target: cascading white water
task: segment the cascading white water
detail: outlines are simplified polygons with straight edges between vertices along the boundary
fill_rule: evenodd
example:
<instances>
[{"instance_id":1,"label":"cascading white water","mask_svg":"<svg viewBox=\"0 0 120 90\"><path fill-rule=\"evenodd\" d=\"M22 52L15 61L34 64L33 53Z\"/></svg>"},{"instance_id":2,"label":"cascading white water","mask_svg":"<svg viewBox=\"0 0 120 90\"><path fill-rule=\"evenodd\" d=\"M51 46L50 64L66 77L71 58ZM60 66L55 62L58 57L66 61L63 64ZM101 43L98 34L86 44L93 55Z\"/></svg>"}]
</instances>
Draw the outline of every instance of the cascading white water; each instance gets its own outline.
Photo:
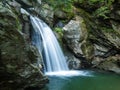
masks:
<instances>
[{"instance_id":1,"label":"cascading white water","mask_svg":"<svg viewBox=\"0 0 120 90\"><path fill-rule=\"evenodd\" d=\"M68 68L65 58L61 49L55 36L52 31L47 24L43 22L43 21L36 17L30 16L31 21L34 31L33 36L32 34L33 39L32 39L34 44L35 44L41 54L41 51L44 59L45 69L46 72L63 71L68 70Z\"/></svg>"}]
</instances>

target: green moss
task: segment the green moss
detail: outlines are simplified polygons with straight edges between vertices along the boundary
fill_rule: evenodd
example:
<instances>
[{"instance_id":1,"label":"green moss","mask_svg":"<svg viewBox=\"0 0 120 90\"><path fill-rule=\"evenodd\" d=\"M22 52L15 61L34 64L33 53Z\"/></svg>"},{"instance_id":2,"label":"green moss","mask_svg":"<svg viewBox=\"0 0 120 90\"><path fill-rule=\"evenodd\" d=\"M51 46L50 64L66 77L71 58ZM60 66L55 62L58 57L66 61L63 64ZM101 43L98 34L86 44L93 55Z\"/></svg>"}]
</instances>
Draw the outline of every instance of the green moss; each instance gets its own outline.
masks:
<instances>
[{"instance_id":1,"label":"green moss","mask_svg":"<svg viewBox=\"0 0 120 90\"><path fill-rule=\"evenodd\" d=\"M107 33L112 33L117 35L118 34L118 35L120 34L116 32L114 29L105 27L101 27L101 30Z\"/></svg>"},{"instance_id":2,"label":"green moss","mask_svg":"<svg viewBox=\"0 0 120 90\"><path fill-rule=\"evenodd\" d=\"M92 13L94 17L99 18L99 17L103 17L104 19L109 18L109 15L107 15L111 12L112 8L112 4L113 4L115 0L75 0L74 2L78 3L77 4L77 6L79 2L79 6L85 9L91 13Z\"/></svg>"},{"instance_id":3,"label":"green moss","mask_svg":"<svg viewBox=\"0 0 120 90\"><path fill-rule=\"evenodd\" d=\"M54 10L59 10L65 12L67 15L68 20L69 19L73 16L74 16L73 11L73 7L72 3L73 5L72 1L74 0L46 0L43 2L45 2L51 6Z\"/></svg>"},{"instance_id":4,"label":"green moss","mask_svg":"<svg viewBox=\"0 0 120 90\"><path fill-rule=\"evenodd\" d=\"M63 35L63 33L62 28L59 28L57 27L53 30L56 32L61 35Z\"/></svg>"},{"instance_id":5,"label":"green moss","mask_svg":"<svg viewBox=\"0 0 120 90\"><path fill-rule=\"evenodd\" d=\"M93 15L96 17L103 17L105 19L109 18L108 14L111 12L112 2L113 4L114 0L101 0L99 1L100 5L95 11L94 13L93 11Z\"/></svg>"},{"instance_id":6,"label":"green moss","mask_svg":"<svg viewBox=\"0 0 120 90\"><path fill-rule=\"evenodd\" d=\"M63 41L62 43L63 32L62 28L55 27L54 30L58 35L58 40L61 46L62 46Z\"/></svg>"},{"instance_id":7,"label":"green moss","mask_svg":"<svg viewBox=\"0 0 120 90\"><path fill-rule=\"evenodd\" d=\"M112 28L102 27L101 26L101 30L107 33L115 33L115 32Z\"/></svg>"},{"instance_id":8,"label":"green moss","mask_svg":"<svg viewBox=\"0 0 120 90\"><path fill-rule=\"evenodd\" d=\"M18 18L18 14L14 13L16 12L14 8L12 8L9 6L3 7L2 3L0 3L0 24L3 26L5 26L5 28L8 28L12 30L13 29L17 30L21 30L22 28L21 24L20 23Z\"/></svg>"}]
</instances>

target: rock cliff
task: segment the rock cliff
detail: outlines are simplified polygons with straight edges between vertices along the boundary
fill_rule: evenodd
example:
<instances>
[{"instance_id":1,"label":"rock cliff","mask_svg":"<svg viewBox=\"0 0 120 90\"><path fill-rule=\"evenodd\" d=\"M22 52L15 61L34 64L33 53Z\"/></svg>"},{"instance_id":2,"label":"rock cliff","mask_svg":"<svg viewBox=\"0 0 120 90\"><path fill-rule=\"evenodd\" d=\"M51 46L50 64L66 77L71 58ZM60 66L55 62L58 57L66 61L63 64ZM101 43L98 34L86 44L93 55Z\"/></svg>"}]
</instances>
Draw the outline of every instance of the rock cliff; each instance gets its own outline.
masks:
<instances>
[{"instance_id":1,"label":"rock cliff","mask_svg":"<svg viewBox=\"0 0 120 90\"><path fill-rule=\"evenodd\" d=\"M20 12L21 6L22 5L18 3L13 0L13 1L6 0L6 2L2 1L0 1L0 90L24 90L25 88L32 87L37 87L42 88L48 81L47 77L43 75L40 65L42 63L37 63L42 61L41 57L38 53L37 49L31 44L30 35L30 27L29 16Z\"/></svg>"}]
</instances>

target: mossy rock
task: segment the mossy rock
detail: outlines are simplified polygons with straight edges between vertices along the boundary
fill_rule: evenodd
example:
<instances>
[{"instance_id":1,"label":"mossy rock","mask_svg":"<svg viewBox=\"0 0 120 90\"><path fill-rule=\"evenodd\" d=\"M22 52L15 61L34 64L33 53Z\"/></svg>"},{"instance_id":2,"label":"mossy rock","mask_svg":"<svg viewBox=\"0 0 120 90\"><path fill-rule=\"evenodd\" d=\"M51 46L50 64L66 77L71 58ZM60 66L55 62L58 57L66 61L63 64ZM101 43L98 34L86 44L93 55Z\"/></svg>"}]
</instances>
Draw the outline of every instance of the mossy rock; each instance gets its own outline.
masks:
<instances>
[{"instance_id":1,"label":"mossy rock","mask_svg":"<svg viewBox=\"0 0 120 90\"><path fill-rule=\"evenodd\" d=\"M85 56L87 60L91 60L93 58L94 54L94 48L93 44L86 40L86 41L83 42L81 46L82 51L84 56Z\"/></svg>"},{"instance_id":2,"label":"mossy rock","mask_svg":"<svg viewBox=\"0 0 120 90\"><path fill-rule=\"evenodd\" d=\"M5 28L14 29L12 30L16 29L14 30L18 29L21 30L22 29L21 26L20 21L19 23L18 17L13 11L15 10L13 9L9 6L3 7L2 3L0 3L1 4L0 7L0 25ZM7 7L7 8L6 9L6 7Z\"/></svg>"},{"instance_id":3,"label":"mossy rock","mask_svg":"<svg viewBox=\"0 0 120 90\"><path fill-rule=\"evenodd\" d=\"M32 86L37 86L42 87L46 82L47 78L43 76L42 71L41 73L40 68L38 64L38 56L36 52L36 49L32 48L29 44L31 43L26 42L25 38L23 33L21 32L23 28L22 27L22 23L20 23L20 19L22 19L15 13L15 9L11 8L12 7L7 4L5 7L3 7L1 1L0 4L0 79L1 77L0 85L0 89L3 90L23 90L27 87ZM40 59L41 61L41 58Z\"/></svg>"}]
</instances>

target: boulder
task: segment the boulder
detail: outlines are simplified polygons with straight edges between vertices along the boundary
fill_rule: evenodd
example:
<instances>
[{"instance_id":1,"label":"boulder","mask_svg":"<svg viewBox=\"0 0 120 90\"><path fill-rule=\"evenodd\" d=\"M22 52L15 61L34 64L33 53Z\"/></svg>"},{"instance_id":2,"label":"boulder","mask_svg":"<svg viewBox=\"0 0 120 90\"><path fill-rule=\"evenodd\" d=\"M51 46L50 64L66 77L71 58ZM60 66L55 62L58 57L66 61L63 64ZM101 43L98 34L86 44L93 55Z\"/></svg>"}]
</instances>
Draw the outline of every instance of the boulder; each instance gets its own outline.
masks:
<instances>
[{"instance_id":1,"label":"boulder","mask_svg":"<svg viewBox=\"0 0 120 90\"><path fill-rule=\"evenodd\" d=\"M82 50L81 49L81 44L87 37L87 31L85 27L84 22L82 17L77 17L77 15L75 20L71 20L68 24L63 27L63 37L66 42L66 43L71 51L75 54L83 54Z\"/></svg>"},{"instance_id":2,"label":"boulder","mask_svg":"<svg viewBox=\"0 0 120 90\"><path fill-rule=\"evenodd\" d=\"M92 44L88 39L89 34L88 30L86 26L85 20L80 16L76 16L75 19L76 20L71 20L68 24L63 27L63 31L64 31L63 37L66 41L66 43L70 49L75 55L76 56L80 57L81 56L87 57L85 58L87 59L91 59L93 57L94 53L94 48Z\"/></svg>"}]
</instances>

